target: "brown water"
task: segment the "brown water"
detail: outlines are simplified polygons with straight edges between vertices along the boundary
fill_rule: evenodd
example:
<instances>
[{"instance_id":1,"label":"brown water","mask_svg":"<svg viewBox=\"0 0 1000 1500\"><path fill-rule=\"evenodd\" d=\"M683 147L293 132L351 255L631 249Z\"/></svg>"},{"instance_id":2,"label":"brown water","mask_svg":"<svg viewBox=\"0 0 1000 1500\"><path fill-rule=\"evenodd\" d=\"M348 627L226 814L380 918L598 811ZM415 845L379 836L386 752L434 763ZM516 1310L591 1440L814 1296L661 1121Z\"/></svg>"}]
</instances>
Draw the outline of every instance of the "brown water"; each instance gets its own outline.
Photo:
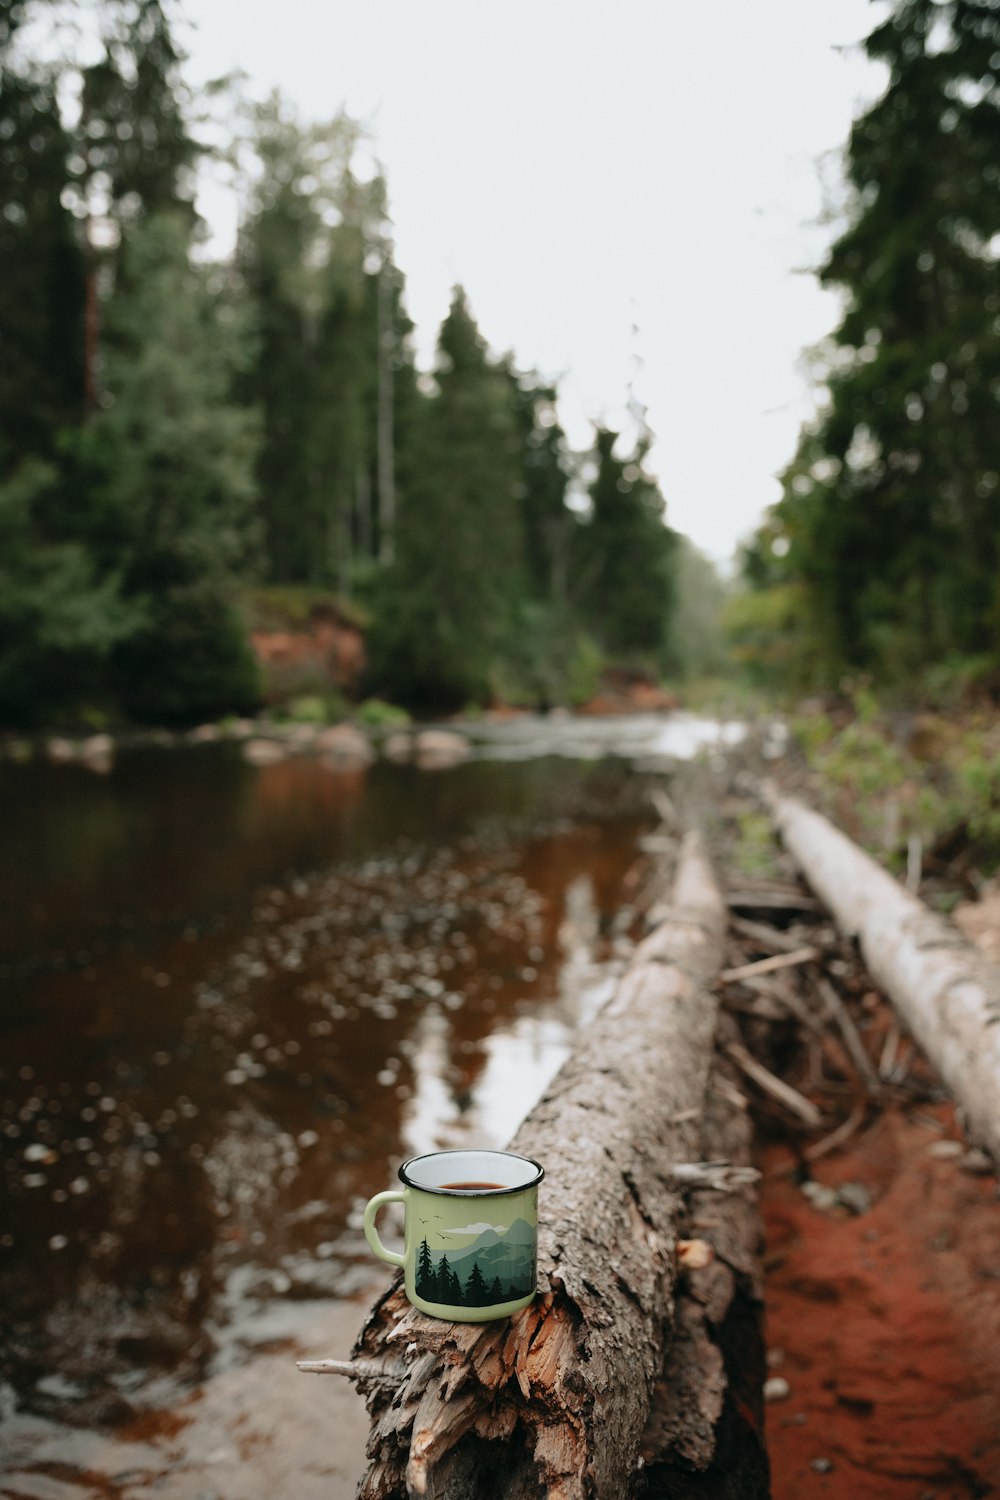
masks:
<instances>
[{"instance_id":1,"label":"brown water","mask_svg":"<svg viewBox=\"0 0 1000 1500\"><path fill-rule=\"evenodd\" d=\"M64 1500L83 1495L241 1495L283 1492L259 1458L275 1388L252 1385L265 1368L298 1382L291 1360L321 1329L347 1346L361 1311L348 1300L383 1276L365 1248L359 1222L365 1198L389 1184L402 1156L444 1145L502 1145L564 1056L575 1025L607 995L627 944L622 881L637 859L636 836L651 821L644 785L621 764L556 761L466 765L439 775L380 764L365 773L336 773L304 757L261 769L244 766L231 746L133 752L105 779L75 767L11 768L0 773L5 852L0 879L0 1142L4 1156L0 1190L0 1467L12 1495ZM271 1443L290 1495L332 1494L331 1477L304 1437Z\"/></svg>"}]
</instances>

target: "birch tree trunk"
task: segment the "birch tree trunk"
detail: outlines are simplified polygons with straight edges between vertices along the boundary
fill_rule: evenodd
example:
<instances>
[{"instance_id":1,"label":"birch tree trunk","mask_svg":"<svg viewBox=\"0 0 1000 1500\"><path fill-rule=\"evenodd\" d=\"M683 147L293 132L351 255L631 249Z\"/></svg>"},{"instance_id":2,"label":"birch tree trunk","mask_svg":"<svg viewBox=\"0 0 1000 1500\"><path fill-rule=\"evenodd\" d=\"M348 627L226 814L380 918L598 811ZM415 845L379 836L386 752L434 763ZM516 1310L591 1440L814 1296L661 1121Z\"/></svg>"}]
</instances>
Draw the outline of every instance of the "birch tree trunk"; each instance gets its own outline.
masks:
<instances>
[{"instance_id":1,"label":"birch tree trunk","mask_svg":"<svg viewBox=\"0 0 1000 1500\"><path fill-rule=\"evenodd\" d=\"M909 892L823 816L765 783L762 795L785 844L808 881L846 934L858 941L865 963L947 1085L964 1114L970 1133L1000 1162L1000 967L991 963L949 923Z\"/></svg>"},{"instance_id":2,"label":"birch tree trunk","mask_svg":"<svg viewBox=\"0 0 1000 1500\"><path fill-rule=\"evenodd\" d=\"M687 1211L684 1192L708 1184L729 1187L727 1168L697 1166L717 1013L710 986L720 964L725 915L721 896L697 834L687 834L680 851L672 913L640 946L613 999L583 1033L572 1055L515 1136L510 1149L542 1160L547 1173L540 1201L539 1294L534 1304L510 1320L477 1326L429 1319L409 1307L397 1282L376 1305L354 1351L369 1377L362 1380L373 1418L368 1470L359 1487L359 1500L387 1500L426 1495L438 1500L621 1500L638 1489L643 1457L661 1441L646 1430L678 1301L679 1243ZM715 1396L709 1396L700 1423L712 1430ZM746 1488L745 1496L766 1494L766 1488Z\"/></svg>"}]
</instances>

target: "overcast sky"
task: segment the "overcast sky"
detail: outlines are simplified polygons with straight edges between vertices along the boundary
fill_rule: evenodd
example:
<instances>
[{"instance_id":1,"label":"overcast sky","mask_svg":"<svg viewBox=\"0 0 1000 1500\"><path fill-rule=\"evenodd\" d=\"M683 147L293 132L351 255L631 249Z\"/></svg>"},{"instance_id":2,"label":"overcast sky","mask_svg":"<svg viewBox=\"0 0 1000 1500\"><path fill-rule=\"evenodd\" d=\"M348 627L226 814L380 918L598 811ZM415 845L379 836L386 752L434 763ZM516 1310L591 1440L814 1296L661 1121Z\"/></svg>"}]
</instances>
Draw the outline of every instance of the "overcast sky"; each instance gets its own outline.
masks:
<instances>
[{"instance_id":1,"label":"overcast sky","mask_svg":"<svg viewBox=\"0 0 1000 1500\"><path fill-rule=\"evenodd\" d=\"M342 106L371 127L387 174L397 245L421 366L428 366L452 285L460 280L490 346L560 382L562 420L574 445L587 445L593 421L621 422L630 380L657 437L650 460L667 497L670 522L716 559L725 560L778 494L776 479L815 403L798 359L837 321L838 303L801 270L817 263L832 231L818 224L823 208L819 158L842 147L859 106L879 93L882 75L853 48L886 9L874 0L478 0L185 0L190 77L201 80L239 66L258 97L278 86L309 120L329 118ZM233 207L215 190L201 201L221 248L232 242Z\"/></svg>"}]
</instances>

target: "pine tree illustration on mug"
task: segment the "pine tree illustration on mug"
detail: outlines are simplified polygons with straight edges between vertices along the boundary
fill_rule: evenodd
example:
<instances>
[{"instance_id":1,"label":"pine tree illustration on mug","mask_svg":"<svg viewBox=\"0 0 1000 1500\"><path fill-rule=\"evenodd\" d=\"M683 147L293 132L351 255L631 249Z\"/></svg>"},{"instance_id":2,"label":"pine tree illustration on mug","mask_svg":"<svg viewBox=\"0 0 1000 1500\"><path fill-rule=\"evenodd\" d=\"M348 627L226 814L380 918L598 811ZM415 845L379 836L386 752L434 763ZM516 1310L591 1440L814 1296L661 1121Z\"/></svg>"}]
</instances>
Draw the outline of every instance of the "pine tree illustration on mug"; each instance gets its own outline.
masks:
<instances>
[{"instance_id":1,"label":"pine tree illustration on mug","mask_svg":"<svg viewBox=\"0 0 1000 1500\"><path fill-rule=\"evenodd\" d=\"M447 1252L434 1253L425 1237L418 1248L415 1271L415 1290L417 1295L429 1302L455 1306L476 1307L496 1305L531 1294L535 1283L535 1230L522 1220L517 1220L502 1236L494 1231L487 1231L463 1251L454 1251L450 1260Z\"/></svg>"}]
</instances>

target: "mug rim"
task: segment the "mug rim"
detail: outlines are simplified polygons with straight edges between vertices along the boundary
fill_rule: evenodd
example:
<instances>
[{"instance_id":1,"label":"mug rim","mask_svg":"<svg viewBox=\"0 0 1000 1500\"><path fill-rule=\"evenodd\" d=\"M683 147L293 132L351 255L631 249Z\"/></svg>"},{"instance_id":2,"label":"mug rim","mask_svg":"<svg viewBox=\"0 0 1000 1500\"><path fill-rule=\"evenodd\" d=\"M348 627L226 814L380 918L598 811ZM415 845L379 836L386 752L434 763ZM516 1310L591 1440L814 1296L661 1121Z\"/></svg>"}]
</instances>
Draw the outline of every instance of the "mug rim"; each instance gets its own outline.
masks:
<instances>
[{"instance_id":1,"label":"mug rim","mask_svg":"<svg viewBox=\"0 0 1000 1500\"><path fill-rule=\"evenodd\" d=\"M492 1198L525 1192L537 1186L544 1176L544 1167L535 1160L516 1153L485 1148L453 1148L442 1151L423 1152L404 1161L398 1170L398 1177L406 1186L416 1191L454 1198ZM514 1186L485 1189L461 1189L429 1186L423 1183L414 1181L407 1173L407 1169L426 1159L454 1155L465 1155L480 1154L508 1157L535 1167L535 1174L529 1181Z\"/></svg>"}]
</instances>

